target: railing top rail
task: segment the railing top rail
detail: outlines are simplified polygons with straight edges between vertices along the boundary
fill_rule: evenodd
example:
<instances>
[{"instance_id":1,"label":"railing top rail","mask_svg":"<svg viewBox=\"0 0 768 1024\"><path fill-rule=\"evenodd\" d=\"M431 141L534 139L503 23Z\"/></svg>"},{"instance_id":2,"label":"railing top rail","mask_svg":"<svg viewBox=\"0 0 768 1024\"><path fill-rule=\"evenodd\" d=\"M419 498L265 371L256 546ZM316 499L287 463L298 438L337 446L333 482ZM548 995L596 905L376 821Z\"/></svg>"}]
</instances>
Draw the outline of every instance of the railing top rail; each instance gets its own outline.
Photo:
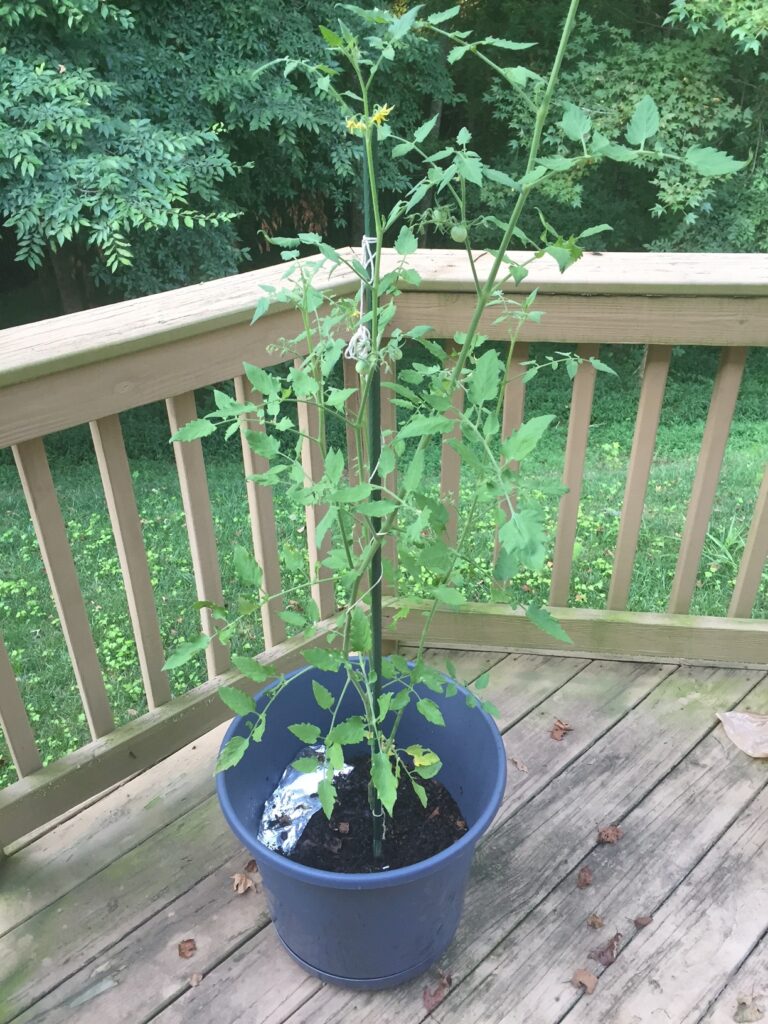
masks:
<instances>
[{"instance_id":1,"label":"railing top rail","mask_svg":"<svg viewBox=\"0 0 768 1024\"><path fill-rule=\"evenodd\" d=\"M286 270L284 264L145 297L121 302L0 331L0 387L154 347L219 328L245 323L250 319L261 285L276 285ZM589 294L614 295L768 297L768 254L738 254L615 253L588 253L563 276L552 259L535 262L519 290L539 288L542 293L570 295ZM421 275L425 290L440 292L470 292L474 287L466 254L457 250L430 249L415 253L408 261ZM358 279L342 266L323 285L337 295L355 291ZM525 259L531 254L510 252L512 258ZM390 249L386 252L387 261L397 258ZM480 255L480 266L491 257Z\"/></svg>"}]
</instances>

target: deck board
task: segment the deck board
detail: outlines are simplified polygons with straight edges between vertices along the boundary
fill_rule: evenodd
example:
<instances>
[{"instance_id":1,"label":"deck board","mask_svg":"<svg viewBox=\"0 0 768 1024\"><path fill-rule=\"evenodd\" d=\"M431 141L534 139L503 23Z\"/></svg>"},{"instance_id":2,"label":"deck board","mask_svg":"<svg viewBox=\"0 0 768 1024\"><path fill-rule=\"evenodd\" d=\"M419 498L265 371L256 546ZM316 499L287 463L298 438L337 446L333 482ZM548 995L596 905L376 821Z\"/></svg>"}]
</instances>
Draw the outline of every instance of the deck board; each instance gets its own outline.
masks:
<instances>
[{"instance_id":1,"label":"deck board","mask_svg":"<svg viewBox=\"0 0 768 1024\"><path fill-rule=\"evenodd\" d=\"M549 1024L646 1024L732 1021L736 995L765 978L765 933L768 928L768 860L765 856L768 764L752 761L725 741L714 712L737 704L768 711L768 676L751 671L482 652L450 653L465 678L491 670L490 697L499 707L511 772L502 810L478 851L462 926L443 963L453 976L453 989L431 1016L440 1024ZM391 993L353 993L322 984L299 970L280 949L262 892L234 895L230 876L243 867L248 856L225 828L211 791L210 761L218 737L208 737L140 776L15 853L0 868L0 987L0 1022L63 1024L207 1021L259 1024L322 1024L348 1019L365 1024L425 1022L422 978ZM581 997L567 982L576 966L603 971L585 955L620 930L625 948L603 975L593 996ZM595 847L596 827L620 820L626 836L614 847ZM575 727L560 743L547 735L556 716ZM594 871L592 887L576 890L575 873L585 861ZM179 959L178 942L193 936L198 946L192 959ZM593 909L606 919L602 931L588 929L583 920ZM653 913L653 925L636 933L632 918ZM702 969L715 957L718 969Z\"/></svg>"},{"instance_id":2,"label":"deck board","mask_svg":"<svg viewBox=\"0 0 768 1024\"><path fill-rule=\"evenodd\" d=\"M582 997L569 980L580 967L600 977L606 970L613 975L617 965L604 968L588 956L591 950L604 946L618 931L622 936L620 957L632 972L637 917L654 916L649 929L659 926L659 909L685 877L734 822L767 783L765 765L749 760L726 739L721 726L709 735L622 821L623 837L616 845L595 845L581 863L592 870L592 885L581 890L576 887L577 869L566 875L548 897L484 960L466 983L455 989L433 1016L441 1023L455 1019L467 1024L495 1021L511 1024L530 1020L540 1024L562 1021L565 1011L583 998L585 1015L600 1006L602 979L593 997ZM752 709L768 713L768 682L763 682L747 700ZM597 931L586 924L590 913L601 916L605 925ZM514 1006L509 1005L509 992L515 992Z\"/></svg>"}]
</instances>

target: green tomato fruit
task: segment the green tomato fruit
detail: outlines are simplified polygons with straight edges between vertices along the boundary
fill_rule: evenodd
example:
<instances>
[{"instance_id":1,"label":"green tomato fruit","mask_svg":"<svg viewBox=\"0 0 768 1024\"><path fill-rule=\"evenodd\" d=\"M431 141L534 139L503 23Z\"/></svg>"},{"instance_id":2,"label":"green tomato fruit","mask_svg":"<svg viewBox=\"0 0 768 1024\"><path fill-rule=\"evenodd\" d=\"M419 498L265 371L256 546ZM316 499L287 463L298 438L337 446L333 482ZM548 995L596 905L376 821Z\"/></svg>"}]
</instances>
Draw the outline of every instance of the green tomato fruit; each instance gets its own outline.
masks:
<instances>
[{"instance_id":1,"label":"green tomato fruit","mask_svg":"<svg viewBox=\"0 0 768 1024\"><path fill-rule=\"evenodd\" d=\"M464 243L467 238L467 229L462 225L456 224L451 228L450 235L453 241L459 243Z\"/></svg>"}]
</instances>

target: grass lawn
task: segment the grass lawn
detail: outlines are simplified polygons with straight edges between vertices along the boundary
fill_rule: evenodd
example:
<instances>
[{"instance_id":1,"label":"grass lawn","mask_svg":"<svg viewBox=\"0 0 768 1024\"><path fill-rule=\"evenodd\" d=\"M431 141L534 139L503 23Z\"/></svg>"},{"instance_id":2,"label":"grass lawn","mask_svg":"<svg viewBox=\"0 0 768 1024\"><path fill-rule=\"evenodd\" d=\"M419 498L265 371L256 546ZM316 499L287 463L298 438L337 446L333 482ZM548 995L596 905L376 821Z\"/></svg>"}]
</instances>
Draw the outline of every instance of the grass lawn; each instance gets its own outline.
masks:
<instances>
[{"instance_id":1,"label":"grass lawn","mask_svg":"<svg viewBox=\"0 0 768 1024\"><path fill-rule=\"evenodd\" d=\"M46 764L89 739L74 679L15 468L8 452L0 454L0 624ZM47 439L48 451L112 705L119 725L146 710L116 550L87 429L78 428ZM632 610L663 611L666 606L719 352L688 349L674 353L643 523L629 606ZM618 379L599 374L579 521L571 594L572 606L603 608L609 582L639 390L640 350L616 346L600 353L619 373ZM123 422L166 649L199 631L189 553L177 480L162 405L125 414ZM694 613L719 615L726 611L768 452L768 420L765 397L768 380L768 349L751 353L729 442L692 608ZM249 528L237 439L225 446L217 437L206 441L209 481L227 599L238 594L229 555L235 543L249 543ZM553 523L558 503L551 490L561 475L570 393L565 373L541 373L528 387L527 413L553 412L558 417L547 446L526 473L528 485L539 494ZM290 507L275 493L276 514L285 585L300 585L307 577L303 509ZM473 523L473 552L480 580L467 596L480 600L491 580L492 523ZM203 657L172 674L173 691L179 694L205 679ZM10 756L0 740L0 786L16 779ZM547 595L544 579L523 575L516 582L529 594ZM261 650L261 626L256 623L240 645L241 652ZM768 618L768 572L765 576L754 615ZM433 450L431 470L436 486L439 454Z\"/></svg>"}]
</instances>

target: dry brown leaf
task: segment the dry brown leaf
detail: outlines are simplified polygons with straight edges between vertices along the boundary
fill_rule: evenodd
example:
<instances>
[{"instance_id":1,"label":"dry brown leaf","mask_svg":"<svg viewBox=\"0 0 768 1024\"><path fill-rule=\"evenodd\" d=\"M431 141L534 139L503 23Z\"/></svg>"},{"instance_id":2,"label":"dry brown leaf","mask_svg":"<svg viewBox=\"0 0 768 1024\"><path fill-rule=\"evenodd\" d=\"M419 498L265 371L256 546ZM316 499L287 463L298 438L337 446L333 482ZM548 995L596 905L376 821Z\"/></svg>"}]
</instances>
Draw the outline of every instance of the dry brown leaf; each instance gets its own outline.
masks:
<instances>
[{"instance_id":1,"label":"dry brown leaf","mask_svg":"<svg viewBox=\"0 0 768 1024\"><path fill-rule=\"evenodd\" d=\"M197 950L196 941L192 937L181 941L178 945L178 954L180 958L187 959L191 958Z\"/></svg>"},{"instance_id":2,"label":"dry brown leaf","mask_svg":"<svg viewBox=\"0 0 768 1024\"><path fill-rule=\"evenodd\" d=\"M430 1013L441 1004L448 993L452 985L452 975L439 970L439 980L436 986L432 990L426 985L423 990L423 1004L428 1013Z\"/></svg>"},{"instance_id":3,"label":"dry brown leaf","mask_svg":"<svg viewBox=\"0 0 768 1024\"><path fill-rule=\"evenodd\" d=\"M597 914L594 913L589 915L587 919L587 925L594 929L601 929L604 925L604 920Z\"/></svg>"},{"instance_id":4,"label":"dry brown leaf","mask_svg":"<svg viewBox=\"0 0 768 1024\"><path fill-rule=\"evenodd\" d=\"M597 977L586 969L579 969L575 971L570 983L577 988L581 988L585 991L587 995L591 995L594 991L598 982Z\"/></svg>"},{"instance_id":5,"label":"dry brown leaf","mask_svg":"<svg viewBox=\"0 0 768 1024\"><path fill-rule=\"evenodd\" d=\"M635 918L634 921L636 928L641 929L646 927L653 922L653 917L648 915L642 915Z\"/></svg>"},{"instance_id":6,"label":"dry brown leaf","mask_svg":"<svg viewBox=\"0 0 768 1024\"><path fill-rule=\"evenodd\" d=\"M618 931L609 941L605 946L592 950L589 954L589 958L595 960L603 966L607 967L614 963L617 957L622 936Z\"/></svg>"},{"instance_id":7,"label":"dry brown leaf","mask_svg":"<svg viewBox=\"0 0 768 1024\"><path fill-rule=\"evenodd\" d=\"M617 825L613 824L599 828L598 832L597 841L600 844L613 844L623 837L623 830Z\"/></svg>"},{"instance_id":8,"label":"dry brown leaf","mask_svg":"<svg viewBox=\"0 0 768 1024\"><path fill-rule=\"evenodd\" d=\"M524 773L528 773L528 769L526 765L519 759L515 757L511 756L508 759L511 763L519 772Z\"/></svg>"},{"instance_id":9,"label":"dry brown leaf","mask_svg":"<svg viewBox=\"0 0 768 1024\"><path fill-rule=\"evenodd\" d=\"M733 711L718 714L728 738L740 749L753 758L768 758L768 715Z\"/></svg>"},{"instance_id":10,"label":"dry brown leaf","mask_svg":"<svg viewBox=\"0 0 768 1024\"><path fill-rule=\"evenodd\" d=\"M741 996L737 997L737 1006L733 1018L736 1024L750 1024L764 1019L765 1011L762 1002L762 998L758 1003L758 997L753 995L752 997Z\"/></svg>"},{"instance_id":11,"label":"dry brown leaf","mask_svg":"<svg viewBox=\"0 0 768 1024\"><path fill-rule=\"evenodd\" d=\"M567 733L572 732L572 727L566 722L556 718L552 729L549 736L554 740L561 741Z\"/></svg>"},{"instance_id":12,"label":"dry brown leaf","mask_svg":"<svg viewBox=\"0 0 768 1024\"><path fill-rule=\"evenodd\" d=\"M579 870L577 875L576 886L579 889L584 889L590 886L593 880L593 875L592 871L588 866L584 865Z\"/></svg>"},{"instance_id":13,"label":"dry brown leaf","mask_svg":"<svg viewBox=\"0 0 768 1024\"><path fill-rule=\"evenodd\" d=\"M245 873L249 874L253 874L258 873L258 867L255 859L250 859L247 863L243 869Z\"/></svg>"},{"instance_id":14,"label":"dry brown leaf","mask_svg":"<svg viewBox=\"0 0 768 1024\"><path fill-rule=\"evenodd\" d=\"M230 877L233 881L233 889L238 895L242 895L246 893L251 889L255 889L255 882L247 875L239 872Z\"/></svg>"},{"instance_id":15,"label":"dry brown leaf","mask_svg":"<svg viewBox=\"0 0 768 1024\"><path fill-rule=\"evenodd\" d=\"M338 830L340 834L345 835L349 833L350 829L349 822L342 821L338 823Z\"/></svg>"},{"instance_id":16,"label":"dry brown leaf","mask_svg":"<svg viewBox=\"0 0 768 1024\"><path fill-rule=\"evenodd\" d=\"M189 982L191 987L195 987L199 986L203 979L203 975L199 973L195 973L190 976Z\"/></svg>"}]
</instances>

